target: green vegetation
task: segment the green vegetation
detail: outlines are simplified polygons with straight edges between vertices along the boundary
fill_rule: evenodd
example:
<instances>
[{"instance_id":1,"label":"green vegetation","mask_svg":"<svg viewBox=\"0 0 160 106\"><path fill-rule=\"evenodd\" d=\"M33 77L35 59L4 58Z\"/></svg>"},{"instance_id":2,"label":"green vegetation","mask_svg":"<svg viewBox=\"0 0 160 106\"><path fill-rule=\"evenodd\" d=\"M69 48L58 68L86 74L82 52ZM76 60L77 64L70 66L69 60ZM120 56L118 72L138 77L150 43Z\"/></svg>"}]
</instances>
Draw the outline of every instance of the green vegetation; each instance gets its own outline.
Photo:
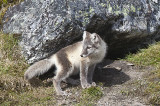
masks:
<instances>
[{"instance_id":1,"label":"green vegetation","mask_svg":"<svg viewBox=\"0 0 160 106\"><path fill-rule=\"evenodd\" d=\"M148 49L142 49L136 54L131 54L127 56L127 60L132 62L138 65L145 66L151 65L154 66L159 66L160 64L160 42L158 43L157 43L154 45L150 45Z\"/></svg>"},{"instance_id":2,"label":"green vegetation","mask_svg":"<svg viewBox=\"0 0 160 106\"><path fill-rule=\"evenodd\" d=\"M127 56L126 60L127 60L134 63L139 66L147 66L154 67L154 71L148 71L148 73L144 76L145 78L134 83L137 88L137 89L131 92L134 94L138 94L142 96L147 99L148 102L154 105L160 105L160 42L155 43L157 44L151 45L146 49L143 49L139 51L139 52L135 54L131 54Z\"/></svg>"},{"instance_id":3,"label":"green vegetation","mask_svg":"<svg viewBox=\"0 0 160 106\"><path fill-rule=\"evenodd\" d=\"M81 98L81 100L79 104L77 105L82 106L91 106L95 105L96 101L100 99L103 95L103 93L100 87L90 87L92 88L84 89L82 92L80 100Z\"/></svg>"}]
</instances>

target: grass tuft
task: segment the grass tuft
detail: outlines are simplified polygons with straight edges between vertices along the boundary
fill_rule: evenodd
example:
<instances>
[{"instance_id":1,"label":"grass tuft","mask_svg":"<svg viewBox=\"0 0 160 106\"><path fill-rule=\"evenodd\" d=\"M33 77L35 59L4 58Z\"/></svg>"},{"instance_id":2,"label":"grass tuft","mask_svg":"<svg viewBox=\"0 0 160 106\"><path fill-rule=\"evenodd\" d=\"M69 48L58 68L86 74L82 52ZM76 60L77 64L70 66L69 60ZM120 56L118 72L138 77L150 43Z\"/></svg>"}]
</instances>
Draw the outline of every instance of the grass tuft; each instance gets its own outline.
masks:
<instances>
[{"instance_id":1,"label":"grass tuft","mask_svg":"<svg viewBox=\"0 0 160 106\"><path fill-rule=\"evenodd\" d=\"M158 42L154 45L151 45L147 48L149 49L141 49L138 53L134 54L131 54L126 57L126 61L127 60L134 63L138 65L144 66L153 65L151 66L156 66L160 64L160 51L159 53L160 49L160 42Z\"/></svg>"},{"instance_id":2,"label":"grass tuft","mask_svg":"<svg viewBox=\"0 0 160 106\"><path fill-rule=\"evenodd\" d=\"M91 87L87 89L85 89L83 90L81 96L81 102L77 105L82 106L84 105L87 106L85 105L90 106L95 105L96 101L100 99L103 95L103 93L100 87Z\"/></svg>"}]
</instances>

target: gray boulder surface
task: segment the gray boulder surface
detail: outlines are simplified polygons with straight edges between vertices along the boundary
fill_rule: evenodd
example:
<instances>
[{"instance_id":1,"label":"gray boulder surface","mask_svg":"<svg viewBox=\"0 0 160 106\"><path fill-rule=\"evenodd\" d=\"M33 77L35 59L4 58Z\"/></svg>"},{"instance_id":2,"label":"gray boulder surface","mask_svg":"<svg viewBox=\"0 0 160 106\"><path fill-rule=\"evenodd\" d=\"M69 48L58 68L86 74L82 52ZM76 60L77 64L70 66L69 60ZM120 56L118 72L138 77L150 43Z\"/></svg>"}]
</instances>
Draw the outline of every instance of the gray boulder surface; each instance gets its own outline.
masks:
<instances>
[{"instance_id":1,"label":"gray boulder surface","mask_svg":"<svg viewBox=\"0 0 160 106\"><path fill-rule=\"evenodd\" d=\"M20 45L22 49L22 53L28 62L28 63L32 63L41 59L48 57L62 48L77 41L81 39L83 31L86 30L92 33L93 32L97 33L109 44L108 58L116 58L124 56L126 53L133 52L140 48L145 47L149 44L159 40L160 38L160 1L154 0L23 0L25 1L8 9L4 17L3 22L3 31L6 33L22 34L19 45Z\"/></svg>"}]
</instances>

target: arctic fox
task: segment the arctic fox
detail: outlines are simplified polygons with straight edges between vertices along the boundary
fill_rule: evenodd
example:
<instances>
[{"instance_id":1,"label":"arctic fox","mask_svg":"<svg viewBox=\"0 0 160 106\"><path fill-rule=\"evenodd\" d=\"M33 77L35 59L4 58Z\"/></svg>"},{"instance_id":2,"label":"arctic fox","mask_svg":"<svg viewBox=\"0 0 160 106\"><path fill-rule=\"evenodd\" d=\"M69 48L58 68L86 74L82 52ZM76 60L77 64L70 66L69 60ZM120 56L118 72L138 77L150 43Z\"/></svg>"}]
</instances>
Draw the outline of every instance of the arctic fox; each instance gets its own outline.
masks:
<instances>
[{"instance_id":1,"label":"arctic fox","mask_svg":"<svg viewBox=\"0 0 160 106\"><path fill-rule=\"evenodd\" d=\"M96 64L102 61L106 54L107 48L108 48L107 45L101 38L98 34L94 33L92 33L92 34L86 31L84 31L83 36L83 40L74 44L68 46L64 48L63 48L56 53L51 56L50 58L42 60L31 65L25 73L24 76L26 80L29 80L35 77L43 74L49 70L52 66L56 66L55 75L52 80L53 80L53 84L58 95L67 95L67 93L61 89L60 85L61 81L66 81L72 83L73 83L74 80L70 78L69 77L69 76L80 73L80 79L81 85L83 89L88 88L92 86L96 86L95 82L92 82L92 78L93 74Z\"/></svg>"}]
</instances>

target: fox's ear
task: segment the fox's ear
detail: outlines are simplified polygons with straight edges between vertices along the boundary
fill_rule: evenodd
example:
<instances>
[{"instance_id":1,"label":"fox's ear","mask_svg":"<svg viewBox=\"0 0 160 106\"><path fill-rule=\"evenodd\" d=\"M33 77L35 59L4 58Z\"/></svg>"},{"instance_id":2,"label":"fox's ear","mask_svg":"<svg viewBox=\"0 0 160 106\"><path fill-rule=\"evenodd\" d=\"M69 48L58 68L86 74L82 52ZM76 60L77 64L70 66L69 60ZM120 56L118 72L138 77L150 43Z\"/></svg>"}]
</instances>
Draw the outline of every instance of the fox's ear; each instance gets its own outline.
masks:
<instances>
[{"instance_id":1,"label":"fox's ear","mask_svg":"<svg viewBox=\"0 0 160 106\"><path fill-rule=\"evenodd\" d=\"M100 42L100 38L98 34L94 33L93 33L91 37L92 42L100 43L98 42Z\"/></svg>"},{"instance_id":2,"label":"fox's ear","mask_svg":"<svg viewBox=\"0 0 160 106\"><path fill-rule=\"evenodd\" d=\"M84 39L90 35L90 33L86 31L84 31L83 34L83 39Z\"/></svg>"}]
</instances>

